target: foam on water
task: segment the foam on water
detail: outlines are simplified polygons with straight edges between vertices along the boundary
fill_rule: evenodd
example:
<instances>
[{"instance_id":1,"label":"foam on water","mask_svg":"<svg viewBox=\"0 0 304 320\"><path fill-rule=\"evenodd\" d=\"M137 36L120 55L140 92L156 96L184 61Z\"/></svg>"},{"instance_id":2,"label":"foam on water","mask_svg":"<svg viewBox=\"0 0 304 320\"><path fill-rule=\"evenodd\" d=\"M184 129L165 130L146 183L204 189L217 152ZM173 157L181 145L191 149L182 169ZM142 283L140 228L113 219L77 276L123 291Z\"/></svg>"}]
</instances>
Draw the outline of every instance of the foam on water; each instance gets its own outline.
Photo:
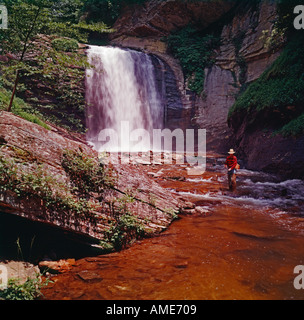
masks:
<instances>
[{"instance_id":1,"label":"foam on water","mask_svg":"<svg viewBox=\"0 0 304 320\"><path fill-rule=\"evenodd\" d=\"M198 199L215 202L220 202L218 203L255 209L256 208L263 208L273 210L274 213L280 212L285 214L291 210L298 215L304 214L304 208L302 209L304 202L304 181L297 179L278 182L268 181L259 181L255 182L251 179L258 177L256 176L264 177L264 175L257 172L250 176L249 175L249 171L247 171L244 178L239 177L238 185L236 193L226 192L211 192L211 191L204 193L178 192L179 195L186 196L190 196ZM208 184L213 181L222 182L226 180L226 175L220 177L216 177L216 181L211 177L206 179L202 178L189 178L185 181L206 184L206 188L208 188Z\"/></svg>"}]
</instances>

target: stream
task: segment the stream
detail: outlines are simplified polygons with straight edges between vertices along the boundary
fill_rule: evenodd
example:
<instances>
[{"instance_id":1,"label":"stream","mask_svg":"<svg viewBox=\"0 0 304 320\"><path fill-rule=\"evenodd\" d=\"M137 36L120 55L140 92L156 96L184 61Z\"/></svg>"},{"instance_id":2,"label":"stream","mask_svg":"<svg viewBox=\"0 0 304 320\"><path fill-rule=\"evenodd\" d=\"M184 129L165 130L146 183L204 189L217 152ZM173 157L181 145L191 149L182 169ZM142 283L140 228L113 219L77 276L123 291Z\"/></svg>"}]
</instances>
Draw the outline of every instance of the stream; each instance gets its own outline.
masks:
<instances>
[{"instance_id":1,"label":"stream","mask_svg":"<svg viewBox=\"0 0 304 320\"><path fill-rule=\"evenodd\" d=\"M138 241L131 247L122 251L94 257L89 257L78 260L69 272L51 277L54 282L50 284L43 291L45 299L68 300L218 300L234 299L241 300L247 299L262 300L304 299L304 291L295 289L293 282L296 276L294 270L295 266L304 264L304 182L300 180L279 181L275 176L259 172L255 172L240 168L237 177L237 191L230 192L227 185L226 172L223 166L225 158L219 155L209 155L207 159L207 171L201 176L188 176L186 165L140 165L140 169L150 175L164 187L186 200L196 204L203 214L181 215L179 219L173 222L169 228L158 236Z\"/></svg>"}]
</instances>

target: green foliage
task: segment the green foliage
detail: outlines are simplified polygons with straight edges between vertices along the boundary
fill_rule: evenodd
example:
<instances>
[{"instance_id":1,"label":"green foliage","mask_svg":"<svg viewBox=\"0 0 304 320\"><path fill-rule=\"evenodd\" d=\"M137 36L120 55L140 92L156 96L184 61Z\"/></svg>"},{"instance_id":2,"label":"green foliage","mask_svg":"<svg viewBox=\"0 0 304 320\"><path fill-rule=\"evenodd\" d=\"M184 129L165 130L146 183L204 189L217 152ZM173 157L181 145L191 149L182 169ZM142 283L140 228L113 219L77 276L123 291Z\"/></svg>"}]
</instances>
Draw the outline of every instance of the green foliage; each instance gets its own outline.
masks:
<instances>
[{"instance_id":1,"label":"green foliage","mask_svg":"<svg viewBox=\"0 0 304 320\"><path fill-rule=\"evenodd\" d=\"M27 75L27 80L33 78L46 86L52 88L52 94L55 94L56 98L56 102L52 109L53 114L71 129L83 132L84 130L83 124L81 123L80 119L84 119L85 102L84 93L80 84L80 81L85 81L85 70L89 65L85 55L81 55L76 52L68 54L54 50L43 50L36 60L36 71L32 76L29 72ZM45 110L46 114L50 110ZM30 85L30 81L26 82Z\"/></svg>"},{"instance_id":2,"label":"green foliage","mask_svg":"<svg viewBox=\"0 0 304 320\"><path fill-rule=\"evenodd\" d=\"M14 53L18 60L13 61L7 66L10 71L11 79L9 79L8 88L12 89L12 102L17 88L17 94L19 94L19 89L26 91L26 86L24 82L19 86L20 79L27 79L32 76L39 78L41 72L41 78L51 80L58 85L56 86L60 92L57 96L59 101L70 111L75 108L77 112L76 121L72 118L66 116L66 110L57 110L57 117L63 116L67 120L68 124L80 131L84 130L83 125L79 119L83 119L84 105L85 103L83 93L77 90L80 76L79 64L84 65L83 60L87 58L84 58L66 55L60 55L53 52L57 50L46 50L41 54L41 58L36 60L36 66L31 59L27 59L27 54L34 44L39 34L51 34L55 33L59 36L64 37L73 35L75 39L86 42L91 31L97 33L104 31L111 32L103 23L98 23L90 25L84 22L80 22L78 18L80 9L83 5L83 0L57 0L55 5L54 1L44 0L5 0L4 2L9 11L9 29L1 31L0 38L1 43L0 54L10 53ZM75 40L69 39L64 40L54 40L53 46L58 50L75 52L78 47ZM52 66L56 74L53 73L47 74L41 71L49 70ZM67 72L67 63L75 69ZM11 102L6 110L11 111ZM84 70L82 70L82 77L84 80ZM43 64L47 64L47 69ZM50 113L48 109L46 113Z\"/></svg>"},{"instance_id":3,"label":"green foliage","mask_svg":"<svg viewBox=\"0 0 304 320\"><path fill-rule=\"evenodd\" d=\"M85 128L82 119L85 119L84 113L85 107L84 91L80 81L82 80L84 86L85 76L85 69L90 66L85 55L75 52L71 52L67 53L46 47L42 47L36 51L35 57L26 63L24 63L13 60L5 64L0 63L2 77L1 81L4 86L12 91L17 70L19 70L20 77L18 88L18 95L22 96L26 92L31 92L35 93L37 89L37 83L44 87L43 94L50 97L51 102L46 106L40 104L37 95L33 96L27 102L31 104L30 112L34 114L41 119L46 119L51 122L79 132L84 132ZM2 108L7 110L10 98L8 97L2 101ZM79 47L75 40L63 39L73 45ZM46 40L43 38L42 43L47 44ZM32 121L28 116L26 119Z\"/></svg>"},{"instance_id":4,"label":"green foliage","mask_svg":"<svg viewBox=\"0 0 304 320\"><path fill-rule=\"evenodd\" d=\"M51 21L45 25L44 29L44 33L48 35L55 35L58 37L68 37L76 40L82 43L87 43L88 41L88 33L86 32L82 32L77 28L76 28L72 26L74 25L69 22L65 22Z\"/></svg>"},{"instance_id":5,"label":"green foliage","mask_svg":"<svg viewBox=\"0 0 304 320\"><path fill-rule=\"evenodd\" d=\"M54 49L58 51L69 52L75 52L78 48L78 41L74 40L76 39L61 38L57 38L52 41L52 45Z\"/></svg>"},{"instance_id":6,"label":"green foliage","mask_svg":"<svg viewBox=\"0 0 304 320\"><path fill-rule=\"evenodd\" d=\"M0 191L5 191L9 190L14 192L20 199L38 199L42 200L41 204L52 212L64 212L67 216L74 217L94 218L95 213L98 208L98 204L83 198L77 198L73 193L73 191L69 184L62 180L61 177L52 175L45 166L36 163L22 162L20 164L20 159L5 156L0 152Z\"/></svg>"},{"instance_id":7,"label":"green foliage","mask_svg":"<svg viewBox=\"0 0 304 320\"><path fill-rule=\"evenodd\" d=\"M89 24L84 21L80 21L80 22L74 25L73 27L82 31L92 32L105 33L110 33L114 31L114 29L112 29L105 24L104 22L100 22L90 23Z\"/></svg>"},{"instance_id":8,"label":"green foliage","mask_svg":"<svg viewBox=\"0 0 304 320\"><path fill-rule=\"evenodd\" d=\"M232 43L234 46L235 55L236 59L236 62L239 68L239 85L235 82L234 86L239 88L239 92L242 93L246 87L246 83L247 69L248 67L245 59L243 55L240 51L242 47L243 42L245 38L245 31L240 31L236 33L232 39Z\"/></svg>"},{"instance_id":9,"label":"green foliage","mask_svg":"<svg viewBox=\"0 0 304 320\"><path fill-rule=\"evenodd\" d=\"M142 237L145 233L145 228L143 223L139 221L137 217L128 212L126 212L117 217L116 223L113 223L109 230L105 231L105 239L102 244L106 248L109 250L113 249L120 250L128 245L137 238Z\"/></svg>"},{"instance_id":10,"label":"green foliage","mask_svg":"<svg viewBox=\"0 0 304 320\"><path fill-rule=\"evenodd\" d=\"M23 283L19 283L18 279L9 279L7 288L3 290L0 290L0 299L9 300L35 300L41 297L42 296L41 289L49 283L47 281L43 283L38 274L37 274L35 278L29 278Z\"/></svg>"},{"instance_id":11,"label":"green foliage","mask_svg":"<svg viewBox=\"0 0 304 320\"><path fill-rule=\"evenodd\" d=\"M35 159L31 159L30 155L22 150L15 149L3 143L2 148L10 148L10 155L13 151L13 156L4 155L0 150L0 192L4 192L9 190L13 192L21 199L29 199L36 200L44 206L48 212L62 215L76 219L83 218L96 222L97 214L102 208L103 195L105 191L111 190L116 180L112 171L108 168L103 167L97 159L92 158L79 150L64 150L62 158L62 165L68 176L68 180L64 180L61 176L53 176L44 165L37 164ZM145 226L136 216L129 212L128 205L136 201L131 195L127 194L122 197L114 199L112 205L112 216L110 228L105 233L104 241L101 244L105 250L110 250L114 249L119 250L146 234Z\"/></svg>"},{"instance_id":12,"label":"green foliage","mask_svg":"<svg viewBox=\"0 0 304 320\"><path fill-rule=\"evenodd\" d=\"M174 210L176 209L170 208L166 209L165 210L170 217L171 217L172 221L178 219L178 213Z\"/></svg>"},{"instance_id":13,"label":"green foliage","mask_svg":"<svg viewBox=\"0 0 304 320\"><path fill-rule=\"evenodd\" d=\"M286 29L287 28L281 29L275 24L271 31L269 30L263 30L262 35L260 38L260 40L264 42L264 47L268 50L275 50L276 48L283 47L281 46L285 43L285 39Z\"/></svg>"},{"instance_id":14,"label":"green foliage","mask_svg":"<svg viewBox=\"0 0 304 320\"><path fill-rule=\"evenodd\" d=\"M50 12L48 8L50 4L48 1L40 0L35 1L27 0L19 0L15 1L7 0L3 2L7 6L9 13L8 18L9 28L6 30L1 30L0 37L1 42L0 55L1 51L14 53L22 55L26 50L32 46L33 39L43 30L44 26L50 19Z\"/></svg>"},{"instance_id":15,"label":"green foliage","mask_svg":"<svg viewBox=\"0 0 304 320\"><path fill-rule=\"evenodd\" d=\"M112 174L109 169L105 168L98 160L90 157L84 153L79 150L66 150L63 152L62 165L63 167L68 174L73 187L74 192L82 196L86 196L93 192L100 194L102 193L104 189L109 187L113 185L114 181Z\"/></svg>"},{"instance_id":16,"label":"green foliage","mask_svg":"<svg viewBox=\"0 0 304 320\"><path fill-rule=\"evenodd\" d=\"M87 197L93 193L97 193L99 198L105 190L111 189L114 185L116 180L114 175L110 168L106 168L98 161L88 156L79 150L65 150L63 154L62 163L63 167L68 174L73 192L80 196ZM106 231L104 240L100 243L106 251L110 251L114 249L118 250L129 244L132 241L145 234L145 229L143 223L140 222L137 217L129 212L127 205L135 201L131 194L125 194L123 197L115 199L111 206L114 220L111 224L111 227Z\"/></svg>"},{"instance_id":17,"label":"green foliage","mask_svg":"<svg viewBox=\"0 0 304 320\"><path fill-rule=\"evenodd\" d=\"M108 168L101 166L98 160L91 157L79 150L64 150L62 158L62 165L68 176L68 180L64 179L60 176L54 176L47 170L46 166L38 164L35 159L31 159L31 156L22 150L10 147L4 143L1 148L9 148L11 156L7 156L9 150L4 154L0 150L0 192L4 192L9 190L13 192L21 199L30 199L33 201L38 200L39 205L43 206L48 213L55 213L57 218L59 214L67 218L79 219L80 218L89 219L94 223L98 218L97 213L101 211L104 192L111 190L114 185L116 180L112 171ZM109 216L110 227L104 234L104 239L101 244L105 250L119 250L128 245L133 241L147 234L144 224L134 215L128 210L128 204L132 204L135 200L131 194L127 194L122 197L113 199L111 219Z\"/></svg>"},{"instance_id":18,"label":"green foliage","mask_svg":"<svg viewBox=\"0 0 304 320\"><path fill-rule=\"evenodd\" d=\"M279 79L272 79L268 81L258 80L249 86L242 96L239 98L231 108L229 112L229 117L231 117L234 113L244 109L248 111L254 111L252 110L261 111L267 109L273 109L295 104L303 100L304 80L299 80L295 78L283 78Z\"/></svg>"},{"instance_id":19,"label":"green foliage","mask_svg":"<svg viewBox=\"0 0 304 320\"><path fill-rule=\"evenodd\" d=\"M302 31L303 30L296 30L293 25L294 17L295 19L294 8L298 5L304 5L304 4L303 0L276 0L277 4L277 8L278 18L276 22L275 21L275 26L279 31L280 32L284 32L284 33L288 38L291 37L296 34L297 35L301 35Z\"/></svg>"},{"instance_id":20,"label":"green foliage","mask_svg":"<svg viewBox=\"0 0 304 320\"><path fill-rule=\"evenodd\" d=\"M301 115L295 119L294 119L284 126L279 130L276 133L282 134L284 136L297 136L303 134L304 134L304 113L301 114L303 115Z\"/></svg>"},{"instance_id":21,"label":"green foliage","mask_svg":"<svg viewBox=\"0 0 304 320\"><path fill-rule=\"evenodd\" d=\"M43 116L36 110L34 110L20 98L16 98L14 101L12 111L14 114L19 116L26 120L39 125L49 130L50 129L48 125L42 120ZM0 88L0 110L6 110L11 96L11 92L4 89L5 88Z\"/></svg>"},{"instance_id":22,"label":"green foliage","mask_svg":"<svg viewBox=\"0 0 304 320\"><path fill-rule=\"evenodd\" d=\"M277 7L277 15L275 21L273 21L273 26L271 30L264 30L262 36L260 40L264 41L264 44L267 49L275 49L282 46L291 38L295 35L301 36L301 30L296 30L293 25L293 22L295 18L294 9L297 5L304 4L303 0L302 1L296 0L275 0Z\"/></svg>"},{"instance_id":23,"label":"green foliage","mask_svg":"<svg viewBox=\"0 0 304 320\"><path fill-rule=\"evenodd\" d=\"M184 28L176 33L171 35L167 39L168 45L174 55L180 62L184 72L185 76L189 83L187 87L198 94L201 94L204 84L204 71L206 67L210 66L215 62L212 58L214 49L219 45L220 41L218 37L210 34L206 35L202 35L197 29L191 26Z\"/></svg>"},{"instance_id":24,"label":"green foliage","mask_svg":"<svg viewBox=\"0 0 304 320\"><path fill-rule=\"evenodd\" d=\"M75 39L82 43L89 43L89 34L94 33L100 34L113 32L113 30L102 22L98 22L94 23L92 22L89 24L84 21L81 21L76 24L75 23L55 21L51 21L45 25L44 29L44 33L50 35L55 35L59 37L67 37Z\"/></svg>"},{"instance_id":25,"label":"green foliage","mask_svg":"<svg viewBox=\"0 0 304 320\"><path fill-rule=\"evenodd\" d=\"M94 1L90 4L90 0L86 1L82 0L38 0L34 1L30 0L2 0L9 10L9 28L6 30L1 30L0 37L1 44L0 55L2 50L6 52L20 53L24 48L28 49L32 44L32 40L39 34L55 34L61 37L69 37L77 40L81 42L87 43L89 34L93 32L96 33L108 33L113 31L104 24L109 16L108 12L104 11L104 3L110 11L116 6L109 1L97 1L94 5ZM86 10L92 10L93 13L96 8L98 19L88 24L82 15L86 15ZM120 9L122 2L117 0L117 5Z\"/></svg>"},{"instance_id":26,"label":"green foliage","mask_svg":"<svg viewBox=\"0 0 304 320\"><path fill-rule=\"evenodd\" d=\"M253 114L265 110L284 110L285 107L290 106L300 107L304 102L304 62L303 58L304 54L304 37L297 36L289 41L283 52L279 57L261 76L258 80L248 86L247 90L240 96L231 108L229 112L229 119L236 113L245 110L249 113Z\"/></svg>"},{"instance_id":27,"label":"green foliage","mask_svg":"<svg viewBox=\"0 0 304 320\"><path fill-rule=\"evenodd\" d=\"M87 15L87 20L95 22L102 21L109 25L113 25L116 20L120 14L123 8L128 5L128 6L136 4L143 4L147 0L86 0L84 4L83 10Z\"/></svg>"},{"instance_id":28,"label":"green foliage","mask_svg":"<svg viewBox=\"0 0 304 320\"><path fill-rule=\"evenodd\" d=\"M83 0L53 0L53 4L51 8L53 19L57 20L55 21L60 21L64 23L70 22L71 23L77 23L81 17L83 8L84 2Z\"/></svg>"}]
</instances>

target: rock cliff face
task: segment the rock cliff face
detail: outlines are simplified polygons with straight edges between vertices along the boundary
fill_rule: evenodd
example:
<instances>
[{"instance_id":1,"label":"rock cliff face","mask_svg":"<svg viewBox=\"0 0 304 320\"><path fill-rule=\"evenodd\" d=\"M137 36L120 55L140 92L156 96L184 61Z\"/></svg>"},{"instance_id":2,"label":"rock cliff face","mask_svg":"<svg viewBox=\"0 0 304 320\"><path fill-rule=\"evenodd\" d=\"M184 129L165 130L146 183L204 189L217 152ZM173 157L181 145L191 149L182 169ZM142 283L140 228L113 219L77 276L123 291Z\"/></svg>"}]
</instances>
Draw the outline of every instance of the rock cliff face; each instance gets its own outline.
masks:
<instances>
[{"instance_id":1,"label":"rock cliff face","mask_svg":"<svg viewBox=\"0 0 304 320\"><path fill-rule=\"evenodd\" d=\"M145 3L145 6L130 7L125 10L114 26L116 33L112 36L113 38L122 37L122 38L129 37L149 37L158 39L191 23L194 24L199 24L203 29L212 23L216 21L231 9L235 5L236 1L229 1L221 0L217 1L195 2L185 2L173 0L168 0L164 1L160 0L153 0Z\"/></svg>"},{"instance_id":2,"label":"rock cliff face","mask_svg":"<svg viewBox=\"0 0 304 320\"><path fill-rule=\"evenodd\" d=\"M245 118L235 132L234 137L239 156L244 160L248 169L263 171L275 174L286 180L293 179L302 179L304 175L304 169L303 165L304 161L304 137L285 137L281 135L273 135L273 132L265 130L261 125L257 124L253 126L247 122L246 117Z\"/></svg>"},{"instance_id":3,"label":"rock cliff face","mask_svg":"<svg viewBox=\"0 0 304 320\"><path fill-rule=\"evenodd\" d=\"M271 1L243 1L239 2L229 1L187 3L176 1L149 1L144 8L137 8L127 9L115 25L117 32L112 35L112 43L118 45L140 49L154 54L161 58L172 71L175 77L176 87L180 90L181 104L185 115L181 123L189 127L194 126L207 129L207 151L214 150L225 153L229 147L237 148L247 167L252 169L269 171L281 173L282 168L301 160L298 156L293 159L286 154L299 154L302 147L301 139L290 139L280 136L274 137L266 134L262 127L251 128L245 119L239 119L237 127L229 127L227 120L229 110L239 96L249 84L258 79L261 75L281 54L282 47L268 48L264 45L263 37L271 33L277 13L275 3ZM200 97L193 94L188 90L179 62L171 56L162 37L182 28L189 24L193 24L208 32L214 28L221 28L221 46L214 51L214 64L205 70L205 80L203 93ZM284 176L298 176L302 174L292 173L290 169ZM266 161L258 158L262 151L265 155ZM178 116L175 123L178 123Z\"/></svg>"},{"instance_id":4,"label":"rock cliff face","mask_svg":"<svg viewBox=\"0 0 304 320\"><path fill-rule=\"evenodd\" d=\"M197 102L198 106L197 111L197 123L202 127L206 128L209 135L209 147L217 149L224 152L228 147L229 144L233 143L231 136L232 131L227 124L228 111L235 101L239 93L250 83L258 78L265 70L280 54L279 50L273 51L265 48L261 39L264 30L271 30L274 19L276 15L276 8L274 4L262 1L259 5L253 5L249 3L237 7L234 13L232 21L223 27L221 35L221 45L216 53L214 65L205 71L205 77L204 94L203 98L198 98Z\"/></svg>"}]
</instances>

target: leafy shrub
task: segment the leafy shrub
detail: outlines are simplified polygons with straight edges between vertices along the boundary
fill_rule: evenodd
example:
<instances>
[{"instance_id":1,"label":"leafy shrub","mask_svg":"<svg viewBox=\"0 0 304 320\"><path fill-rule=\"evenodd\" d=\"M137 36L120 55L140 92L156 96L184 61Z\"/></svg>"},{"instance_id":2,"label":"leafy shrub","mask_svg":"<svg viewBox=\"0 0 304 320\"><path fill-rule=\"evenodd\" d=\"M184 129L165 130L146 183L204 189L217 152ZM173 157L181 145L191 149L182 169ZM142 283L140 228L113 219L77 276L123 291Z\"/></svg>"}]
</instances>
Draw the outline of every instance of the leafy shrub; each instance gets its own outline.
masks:
<instances>
[{"instance_id":1,"label":"leafy shrub","mask_svg":"<svg viewBox=\"0 0 304 320\"><path fill-rule=\"evenodd\" d=\"M74 27L74 25L68 22L62 22L50 21L45 27L45 28L44 32L49 35L55 35L59 37L68 37L76 40L82 43L87 43L88 41L88 32L83 32L82 33L80 29Z\"/></svg>"},{"instance_id":2,"label":"leafy shrub","mask_svg":"<svg viewBox=\"0 0 304 320\"><path fill-rule=\"evenodd\" d=\"M0 290L0 299L9 300L34 300L42 296L41 289L49 282L42 283L41 279L40 278L38 274L35 278L28 278L25 282L20 284L17 279L9 279L7 288L3 290Z\"/></svg>"},{"instance_id":3,"label":"leafy shrub","mask_svg":"<svg viewBox=\"0 0 304 320\"><path fill-rule=\"evenodd\" d=\"M52 43L53 48L57 50L57 51L72 52L76 51L78 48L78 44L77 40L73 39L61 38L57 38L53 40Z\"/></svg>"},{"instance_id":4,"label":"leafy shrub","mask_svg":"<svg viewBox=\"0 0 304 320\"><path fill-rule=\"evenodd\" d=\"M145 228L143 223L139 222L138 218L128 212L126 212L117 218L116 222L112 224L111 228L105 232L105 241L103 241L104 247L108 249L113 249L119 250L127 246L132 241L136 239L145 234Z\"/></svg>"},{"instance_id":5,"label":"leafy shrub","mask_svg":"<svg viewBox=\"0 0 304 320\"><path fill-rule=\"evenodd\" d=\"M55 35L59 37L66 37L74 39L82 43L89 43L90 34L94 32L95 33L103 34L104 33L110 33L114 31L102 22L97 22L88 24L82 21L76 24L74 24L67 22L62 22L50 21L45 27L44 32L49 35Z\"/></svg>"},{"instance_id":6,"label":"leafy shrub","mask_svg":"<svg viewBox=\"0 0 304 320\"><path fill-rule=\"evenodd\" d=\"M106 186L104 185L110 185L110 180L107 175L104 167L97 160L90 157L84 153L79 150L64 150L63 155L62 161L62 165L65 170L68 174L73 185L75 191L80 194L85 196L92 192L101 193Z\"/></svg>"},{"instance_id":7,"label":"leafy shrub","mask_svg":"<svg viewBox=\"0 0 304 320\"><path fill-rule=\"evenodd\" d=\"M204 71L206 67L210 66L215 62L212 58L214 49L218 46L220 42L219 38L211 34L206 35L202 35L197 29L192 26L188 26L173 34L167 38L168 45L173 54L180 62L184 72L185 77L189 82L187 87L198 94L202 92L204 85Z\"/></svg>"},{"instance_id":8,"label":"leafy shrub","mask_svg":"<svg viewBox=\"0 0 304 320\"><path fill-rule=\"evenodd\" d=\"M96 22L99 21L103 21L108 24L112 25L120 15L121 11L126 5L143 4L146 0L123 0L125 1L117 0L86 0L83 9L83 11L87 13L87 20Z\"/></svg>"},{"instance_id":9,"label":"leafy shrub","mask_svg":"<svg viewBox=\"0 0 304 320\"><path fill-rule=\"evenodd\" d=\"M63 22L68 23L66 22L71 22L75 23L80 19L83 6L83 0L53 0L52 3L51 10L53 19Z\"/></svg>"}]
</instances>

